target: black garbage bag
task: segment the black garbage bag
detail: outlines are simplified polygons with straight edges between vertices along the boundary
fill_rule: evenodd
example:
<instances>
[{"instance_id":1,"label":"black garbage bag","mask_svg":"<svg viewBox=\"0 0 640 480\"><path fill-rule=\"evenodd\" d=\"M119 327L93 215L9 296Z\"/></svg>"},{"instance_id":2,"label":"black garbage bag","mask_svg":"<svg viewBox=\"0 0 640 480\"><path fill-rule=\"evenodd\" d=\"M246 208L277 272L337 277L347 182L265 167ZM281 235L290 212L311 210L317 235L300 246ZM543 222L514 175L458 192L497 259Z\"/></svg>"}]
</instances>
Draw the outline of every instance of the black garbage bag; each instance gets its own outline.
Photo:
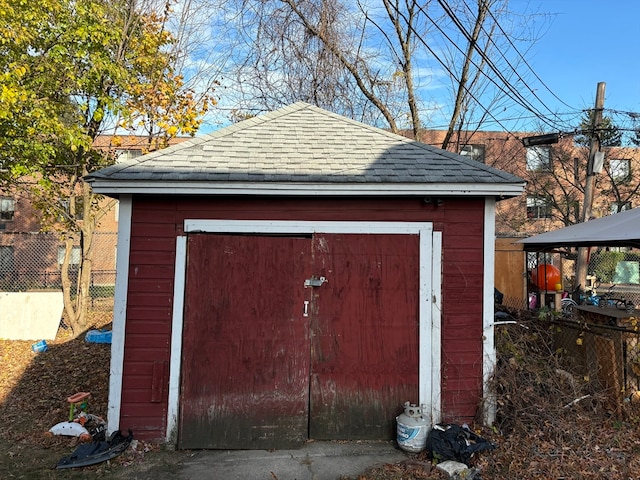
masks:
<instances>
[{"instance_id":1,"label":"black garbage bag","mask_svg":"<svg viewBox=\"0 0 640 480\"><path fill-rule=\"evenodd\" d=\"M83 467L103 462L114 458L124 452L129 446L133 439L133 434L130 429L126 437L119 431L114 432L107 440L99 440L84 444L79 445L71 455L62 458L56 466L56 469Z\"/></svg>"},{"instance_id":2,"label":"black garbage bag","mask_svg":"<svg viewBox=\"0 0 640 480\"><path fill-rule=\"evenodd\" d=\"M437 463L448 460L452 460L467 464L474 453L483 451L496 449L496 445L471 431L466 425L462 426L454 424L436 424L432 429L429 434L426 441L426 450L430 458Z\"/></svg>"}]
</instances>

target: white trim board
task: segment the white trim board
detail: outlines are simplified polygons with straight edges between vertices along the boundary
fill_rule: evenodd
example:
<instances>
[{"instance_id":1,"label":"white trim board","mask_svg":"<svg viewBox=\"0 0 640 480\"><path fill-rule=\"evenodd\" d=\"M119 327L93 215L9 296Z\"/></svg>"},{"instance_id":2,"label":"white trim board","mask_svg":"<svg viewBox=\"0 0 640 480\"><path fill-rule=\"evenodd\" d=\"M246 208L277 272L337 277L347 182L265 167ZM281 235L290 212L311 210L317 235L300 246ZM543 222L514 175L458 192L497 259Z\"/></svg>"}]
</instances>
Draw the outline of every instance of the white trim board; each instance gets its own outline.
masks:
<instances>
[{"instance_id":1,"label":"white trim board","mask_svg":"<svg viewBox=\"0 0 640 480\"><path fill-rule=\"evenodd\" d=\"M485 203L485 217L484 248L483 258L485 263L483 267L484 276L483 282L483 385L484 409L483 413L485 424L492 425L495 420L497 408L495 394L488 389L496 364L496 357L494 325L494 296L495 274L495 223L496 203L494 199L486 198Z\"/></svg>"},{"instance_id":2,"label":"white trim board","mask_svg":"<svg viewBox=\"0 0 640 480\"><path fill-rule=\"evenodd\" d=\"M432 223L428 222L321 221L317 222L274 220L197 220L185 219L184 224L184 233L222 233L289 234L338 233L347 234L408 234L419 235L420 264L419 269L419 365L418 382L419 402L432 419L439 419L441 403L440 394L441 388L440 341L441 257L442 233L434 232ZM183 289L180 293L177 288L173 292L180 297L174 299L171 346L171 357L166 438L168 442L175 441L178 425L180 370L180 348L182 336L184 291L187 253L186 248L179 248L176 254L175 285L181 285Z\"/></svg>"},{"instance_id":3,"label":"white trim board","mask_svg":"<svg viewBox=\"0 0 640 480\"><path fill-rule=\"evenodd\" d=\"M290 234L336 233L363 234L420 234L432 230L432 224L427 222L401 222L339 221L290 221L268 220L190 220L186 219L184 223L184 233L257 233Z\"/></svg>"},{"instance_id":4,"label":"white trim board","mask_svg":"<svg viewBox=\"0 0 640 480\"><path fill-rule=\"evenodd\" d=\"M432 293L431 312L431 327L430 331L431 337L431 392L431 397L430 401L432 417L432 425L436 424L441 422L442 405L441 390L441 363L442 341L441 333L442 313L442 232L433 232L432 259L432 282L431 289Z\"/></svg>"},{"instance_id":5,"label":"white trim board","mask_svg":"<svg viewBox=\"0 0 640 480\"><path fill-rule=\"evenodd\" d=\"M187 249L187 236L178 236L176 239L176 257L174 273L175 278L174 285L174 294L173 303L170 353L168 405L167 414L167 422L166 439L167 443L177 443L177 426L179 411L178 412L179 402L170 400L174 398L179 399L180 385L180 370L181 366L183 319L186 273Z\"/></svg>"},{"instance_id":6,"label":"white trim board","mask_svg":"<svg viewBox=\"0 0 640 480\"><path fill-rule=\"evenodd\" d=\"M241 195L314 196L396 196L400 195L425 196L437 195L442 196L471 196L482 197L491 196L511 198L520 195L524 188L524 183L428 183L379 183L375 182L361 183L277 182L258 181L254 182L194 181L169 180L165 181L149 180L122 180L91 178L90 182L93 190L97 193L113 196L128 194L200 195Z\"/></svg>"},{"instance_id":7,"label":"white trim board","mask_svg":"<svg viewBox=\"0 0 640 480\"><path fill-rule=\"evenodd\" d=\"M107 435L119 430L124 359L125 333L130 252L132 207L132 199L130 195L120 197L118 212L118 228L116 258L116 274L114 294L114 304L112 330L111 359L110 365L109 388L107 420Z\"/></svg>"}]
</instances>

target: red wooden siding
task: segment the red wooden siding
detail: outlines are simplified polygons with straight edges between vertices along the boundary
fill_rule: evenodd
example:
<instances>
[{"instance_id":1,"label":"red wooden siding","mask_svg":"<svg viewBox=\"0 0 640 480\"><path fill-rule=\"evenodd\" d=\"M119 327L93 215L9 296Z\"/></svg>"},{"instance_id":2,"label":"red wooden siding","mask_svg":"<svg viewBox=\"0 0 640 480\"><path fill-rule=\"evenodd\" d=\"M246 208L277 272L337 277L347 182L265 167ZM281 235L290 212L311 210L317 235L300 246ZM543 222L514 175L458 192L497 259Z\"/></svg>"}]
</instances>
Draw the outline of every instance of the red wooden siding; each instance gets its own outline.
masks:
<instances>
[{"instance_id":1,"label":"red wooden siding","mask_svg":"<svg viewBox=\"0 0 640 480\"><path fill-rule=\"evenodd\" d=\"M167 406L168 367L162 370L163 398L158 402L158 362L168 363L170 359L170 343L176 232L175 204L171 203L155 202L142 202L139 209L137 201L133 213L132 222L126 332L123 377L120 427L124 431L131 428L139 439L161 439L165 437Z\"/></svg>"},{"instance_id":2,"label":"red wooden siding","mask_svg":"<svg viewBox=\"0 0 640 480\"><path fill-rule=\"evenodd\" d=\"M475 416L482 393L483 350L482 346L483 330L482 314L483 308L482 298L484 259L484 213L482 204L476 204L468 209L448 208L442 223L443 239L443 269L442 378L442 409L445 422L468 422Z\"/></svg>"},{"instance_id":3,"label":"red wooden siding","mask_svg":"<svg viewBox=\"0 0 640 480\"><path fill-rule=\"evenodd\" d=\"M284 198L278 199L222 198L134 197L126 332L124 378L121 409L121 429L132 428L139 439L164 439L167 409L166 395L161 402L151 402L154 395L153 366L156 361L169 361L169 350L176 235L182 234L183 219L268 219L322 221L433 221L435 230L443 232L443 295L442 324L443 346L442 353L443 413L447 420L470 421L475 414L482 391L482 304L484 199L446 199L441 207L423 203L422 198L408 199L373 198L361 199Z\"/></svg>"}]
</instances>

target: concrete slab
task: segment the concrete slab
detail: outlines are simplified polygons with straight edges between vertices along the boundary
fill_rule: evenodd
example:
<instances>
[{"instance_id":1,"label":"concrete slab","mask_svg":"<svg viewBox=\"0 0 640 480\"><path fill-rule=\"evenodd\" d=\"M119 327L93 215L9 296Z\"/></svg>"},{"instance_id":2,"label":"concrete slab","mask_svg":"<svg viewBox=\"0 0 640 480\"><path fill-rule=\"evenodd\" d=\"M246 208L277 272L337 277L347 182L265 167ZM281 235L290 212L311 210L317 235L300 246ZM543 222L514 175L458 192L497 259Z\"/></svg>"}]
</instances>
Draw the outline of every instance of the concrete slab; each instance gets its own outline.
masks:
<instances>
[{"instance_id":1,"label":"concrete slab","mask_svg":"<svg viewBox=\"0 0 640 480\"><path fill-rule=\"evenodd\" d=\"M63 310L63 299L62 292L0 292L0 339L13 340L52 340L56 337Z\"/></svg>"},{"instance_id":2,"label":"concrete slab","mask_svg":"<svg viewBox=\"0 0 640 480\"><path fill-rule=\"evenodd\" d=\"M267 451L262 450L222 451L196 451L190 460L182 464L178 478L183 480L202 479L247 480L335 480L342 476L355 476L376 465L400 462L409 458L407 454L396 448L392 442L359 441L361 442L309 442L299 449Z\"/></svg>"}]
</instances>

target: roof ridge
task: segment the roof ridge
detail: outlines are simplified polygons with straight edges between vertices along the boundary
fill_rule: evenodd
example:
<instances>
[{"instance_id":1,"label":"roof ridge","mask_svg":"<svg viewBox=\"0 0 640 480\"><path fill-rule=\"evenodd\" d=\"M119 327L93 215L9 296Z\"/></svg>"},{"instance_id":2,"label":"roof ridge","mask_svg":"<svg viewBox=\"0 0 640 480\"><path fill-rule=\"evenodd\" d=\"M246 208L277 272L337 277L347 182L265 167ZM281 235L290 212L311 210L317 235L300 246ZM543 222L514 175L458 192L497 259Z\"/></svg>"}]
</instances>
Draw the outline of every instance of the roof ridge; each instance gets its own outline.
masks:
<instances>
[{"instance_id":1,"label":"roof ridge","mask_svg":"<svg viewBox=\"0 0 640 480\"><path fill-rule=\"evenodd\" d=\"M352 119L304 102L298 102L323 115L364 128L378 134L383 134L387 136L391 139L402 141L405 143L410 144L428 151L431 153L441 155L469 166L482 169L493 174L497 174L505 178L512 176L506 172L456 153L427 144L418 140L414 139L392 132Z\"/></svg>"},{"instance_id":2,"label":"roof ridge","mask_svg":"<svg viewBox=\"0 0 640 480\"><path fill-rule=\"evenodd\" d=\"M279 108L241 121L222 128L218 130L202 136L199 138L214 139L222 138L235 132L256 126L305 108L313 106L302 102L296 102L296 103Z\"/></svg>"}]
</instances>

